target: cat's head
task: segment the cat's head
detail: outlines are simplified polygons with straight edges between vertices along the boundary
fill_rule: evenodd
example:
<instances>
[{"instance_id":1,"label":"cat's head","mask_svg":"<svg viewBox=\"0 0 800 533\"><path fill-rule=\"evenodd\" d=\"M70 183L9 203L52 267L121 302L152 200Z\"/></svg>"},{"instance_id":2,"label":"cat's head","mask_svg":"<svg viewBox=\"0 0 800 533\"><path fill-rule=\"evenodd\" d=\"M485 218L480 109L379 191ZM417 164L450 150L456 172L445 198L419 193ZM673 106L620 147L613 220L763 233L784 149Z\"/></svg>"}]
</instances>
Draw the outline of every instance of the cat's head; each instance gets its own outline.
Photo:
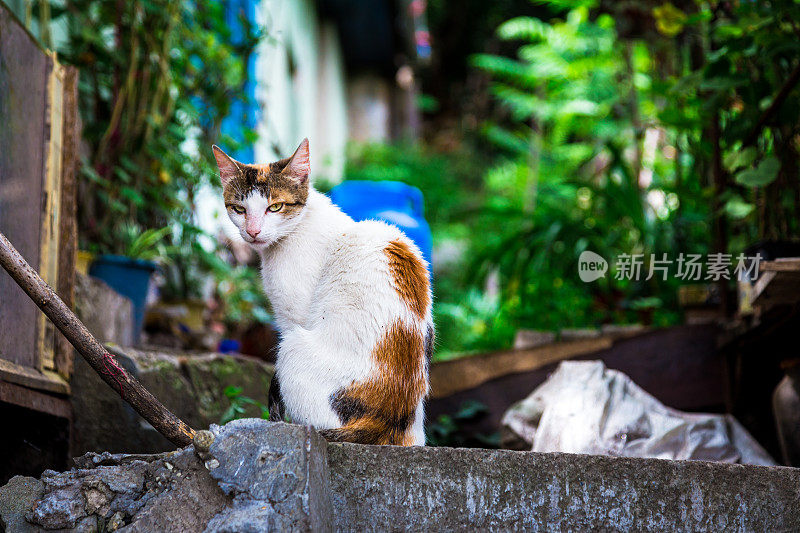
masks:
<instances>
[{"instance_id":1,"label":"cat's head","mask_svg":"<svg viewBox=\"0 0 800 533\"><path fill-rule=\"evenodd\" d=\"M264 249L289 234L297 225L302 218L309 191L309 181L310 165L308 140L304 139L291 157L272 163L264 165L243 164L234 160L216 146L212 147L219 168L223 191L223 196L228 215L246 242L256 249Z\"/></svg>"}]
</instances>

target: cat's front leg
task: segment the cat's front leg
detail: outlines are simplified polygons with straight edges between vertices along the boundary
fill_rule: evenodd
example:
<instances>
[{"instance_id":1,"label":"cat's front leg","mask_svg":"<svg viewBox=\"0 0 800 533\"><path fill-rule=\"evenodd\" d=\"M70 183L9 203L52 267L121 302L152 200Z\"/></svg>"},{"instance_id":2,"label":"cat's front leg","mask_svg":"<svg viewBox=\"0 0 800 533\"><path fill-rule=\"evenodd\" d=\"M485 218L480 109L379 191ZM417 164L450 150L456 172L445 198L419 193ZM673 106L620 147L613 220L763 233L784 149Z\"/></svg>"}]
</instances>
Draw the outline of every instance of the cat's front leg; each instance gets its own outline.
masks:
<instances>
[{"instance_id":1,"label":"cat's front leg","mask_svg":"<svg viewBox=\"0 0 800 533\"><path fill-rule=\"evenodd\" d=\"M280 420L290 419L293 423L312 425L319 430L340 426L339 418L331 406L329 398L346 383L353 379L348 372L347 358L342 356L336 346L324 340L331 338L323 331L306 329L295 325L283 331L278 350L274 380L277 384L273 401L279 411L278 416Z\"/></svg>"}]
</instances>

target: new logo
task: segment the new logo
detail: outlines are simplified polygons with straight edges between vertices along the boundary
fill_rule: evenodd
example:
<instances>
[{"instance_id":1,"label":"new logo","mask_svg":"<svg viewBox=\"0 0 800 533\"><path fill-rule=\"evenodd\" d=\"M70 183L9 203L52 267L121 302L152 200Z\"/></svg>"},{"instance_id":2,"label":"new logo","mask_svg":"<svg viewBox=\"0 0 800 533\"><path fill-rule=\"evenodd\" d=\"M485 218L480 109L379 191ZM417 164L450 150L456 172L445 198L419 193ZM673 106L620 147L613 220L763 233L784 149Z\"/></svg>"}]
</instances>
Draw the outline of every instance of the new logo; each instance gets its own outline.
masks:
<instances>
[{"instance_id":1,"label":"new logo","mask_svg":"<svg viewBox=\"0 0 800 533\"><path fill-rule=\"evenodd\" d=\"M580 279L584 282L591 282L605 276L608 269L608 263L603 257L592 251L586 250L580 254L578 262L578 271Z\"/></svg>"}]
</instances>

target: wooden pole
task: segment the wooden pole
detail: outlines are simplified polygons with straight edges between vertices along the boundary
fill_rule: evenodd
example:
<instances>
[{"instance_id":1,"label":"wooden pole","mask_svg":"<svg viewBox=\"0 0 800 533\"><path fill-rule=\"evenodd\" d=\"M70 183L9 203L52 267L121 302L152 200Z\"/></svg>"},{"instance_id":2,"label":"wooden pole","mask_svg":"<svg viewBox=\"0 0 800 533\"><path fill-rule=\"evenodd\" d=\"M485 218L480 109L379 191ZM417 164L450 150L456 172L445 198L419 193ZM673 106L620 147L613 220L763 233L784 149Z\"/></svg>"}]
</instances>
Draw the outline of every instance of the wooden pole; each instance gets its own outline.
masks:
<instances>
[{"instance_id":1,"label":"wooden pole","mask_svg":"<svg viewBox=\"0 0 800 533\"><path fill-rule=\"evenodd\" d=\"M177 446L185 446L192 443L195 431L171 412L116 362L115 358L95 339L85 326L19 253L0 231L0 264L54 324L105 382L119 393L122 399L130 405L160 433Z\"/></svg>"}]
</instances>

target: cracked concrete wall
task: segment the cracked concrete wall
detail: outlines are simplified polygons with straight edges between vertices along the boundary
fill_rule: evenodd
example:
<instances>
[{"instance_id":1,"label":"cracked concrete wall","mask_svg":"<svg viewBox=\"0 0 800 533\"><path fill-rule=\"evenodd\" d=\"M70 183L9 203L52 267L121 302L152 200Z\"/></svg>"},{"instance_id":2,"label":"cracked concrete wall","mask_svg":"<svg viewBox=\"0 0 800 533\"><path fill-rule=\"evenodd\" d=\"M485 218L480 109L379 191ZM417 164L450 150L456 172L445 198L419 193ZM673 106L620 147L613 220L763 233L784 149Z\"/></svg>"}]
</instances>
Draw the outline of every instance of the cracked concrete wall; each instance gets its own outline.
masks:
<instances>
[{"instance_id":1,"label":"cracked concrete wall","mask_svg":"<svg viewBox=\"0 0 800 533\"><path fill-rule=\"evenodd\" d=\"M239 531L469 531L585 531L800 531L800 469L697 462L472 449L379 447L347 444L328 444L311 428L247 418L201 433L207 440L181 450L158 455L89 454L77 460L77 468L65 473L45 472L40 479L17 477L0 489L0 523L10 531L72 530L89 532L98 531L218 532Z\"/></svg>"}]
</instances>

